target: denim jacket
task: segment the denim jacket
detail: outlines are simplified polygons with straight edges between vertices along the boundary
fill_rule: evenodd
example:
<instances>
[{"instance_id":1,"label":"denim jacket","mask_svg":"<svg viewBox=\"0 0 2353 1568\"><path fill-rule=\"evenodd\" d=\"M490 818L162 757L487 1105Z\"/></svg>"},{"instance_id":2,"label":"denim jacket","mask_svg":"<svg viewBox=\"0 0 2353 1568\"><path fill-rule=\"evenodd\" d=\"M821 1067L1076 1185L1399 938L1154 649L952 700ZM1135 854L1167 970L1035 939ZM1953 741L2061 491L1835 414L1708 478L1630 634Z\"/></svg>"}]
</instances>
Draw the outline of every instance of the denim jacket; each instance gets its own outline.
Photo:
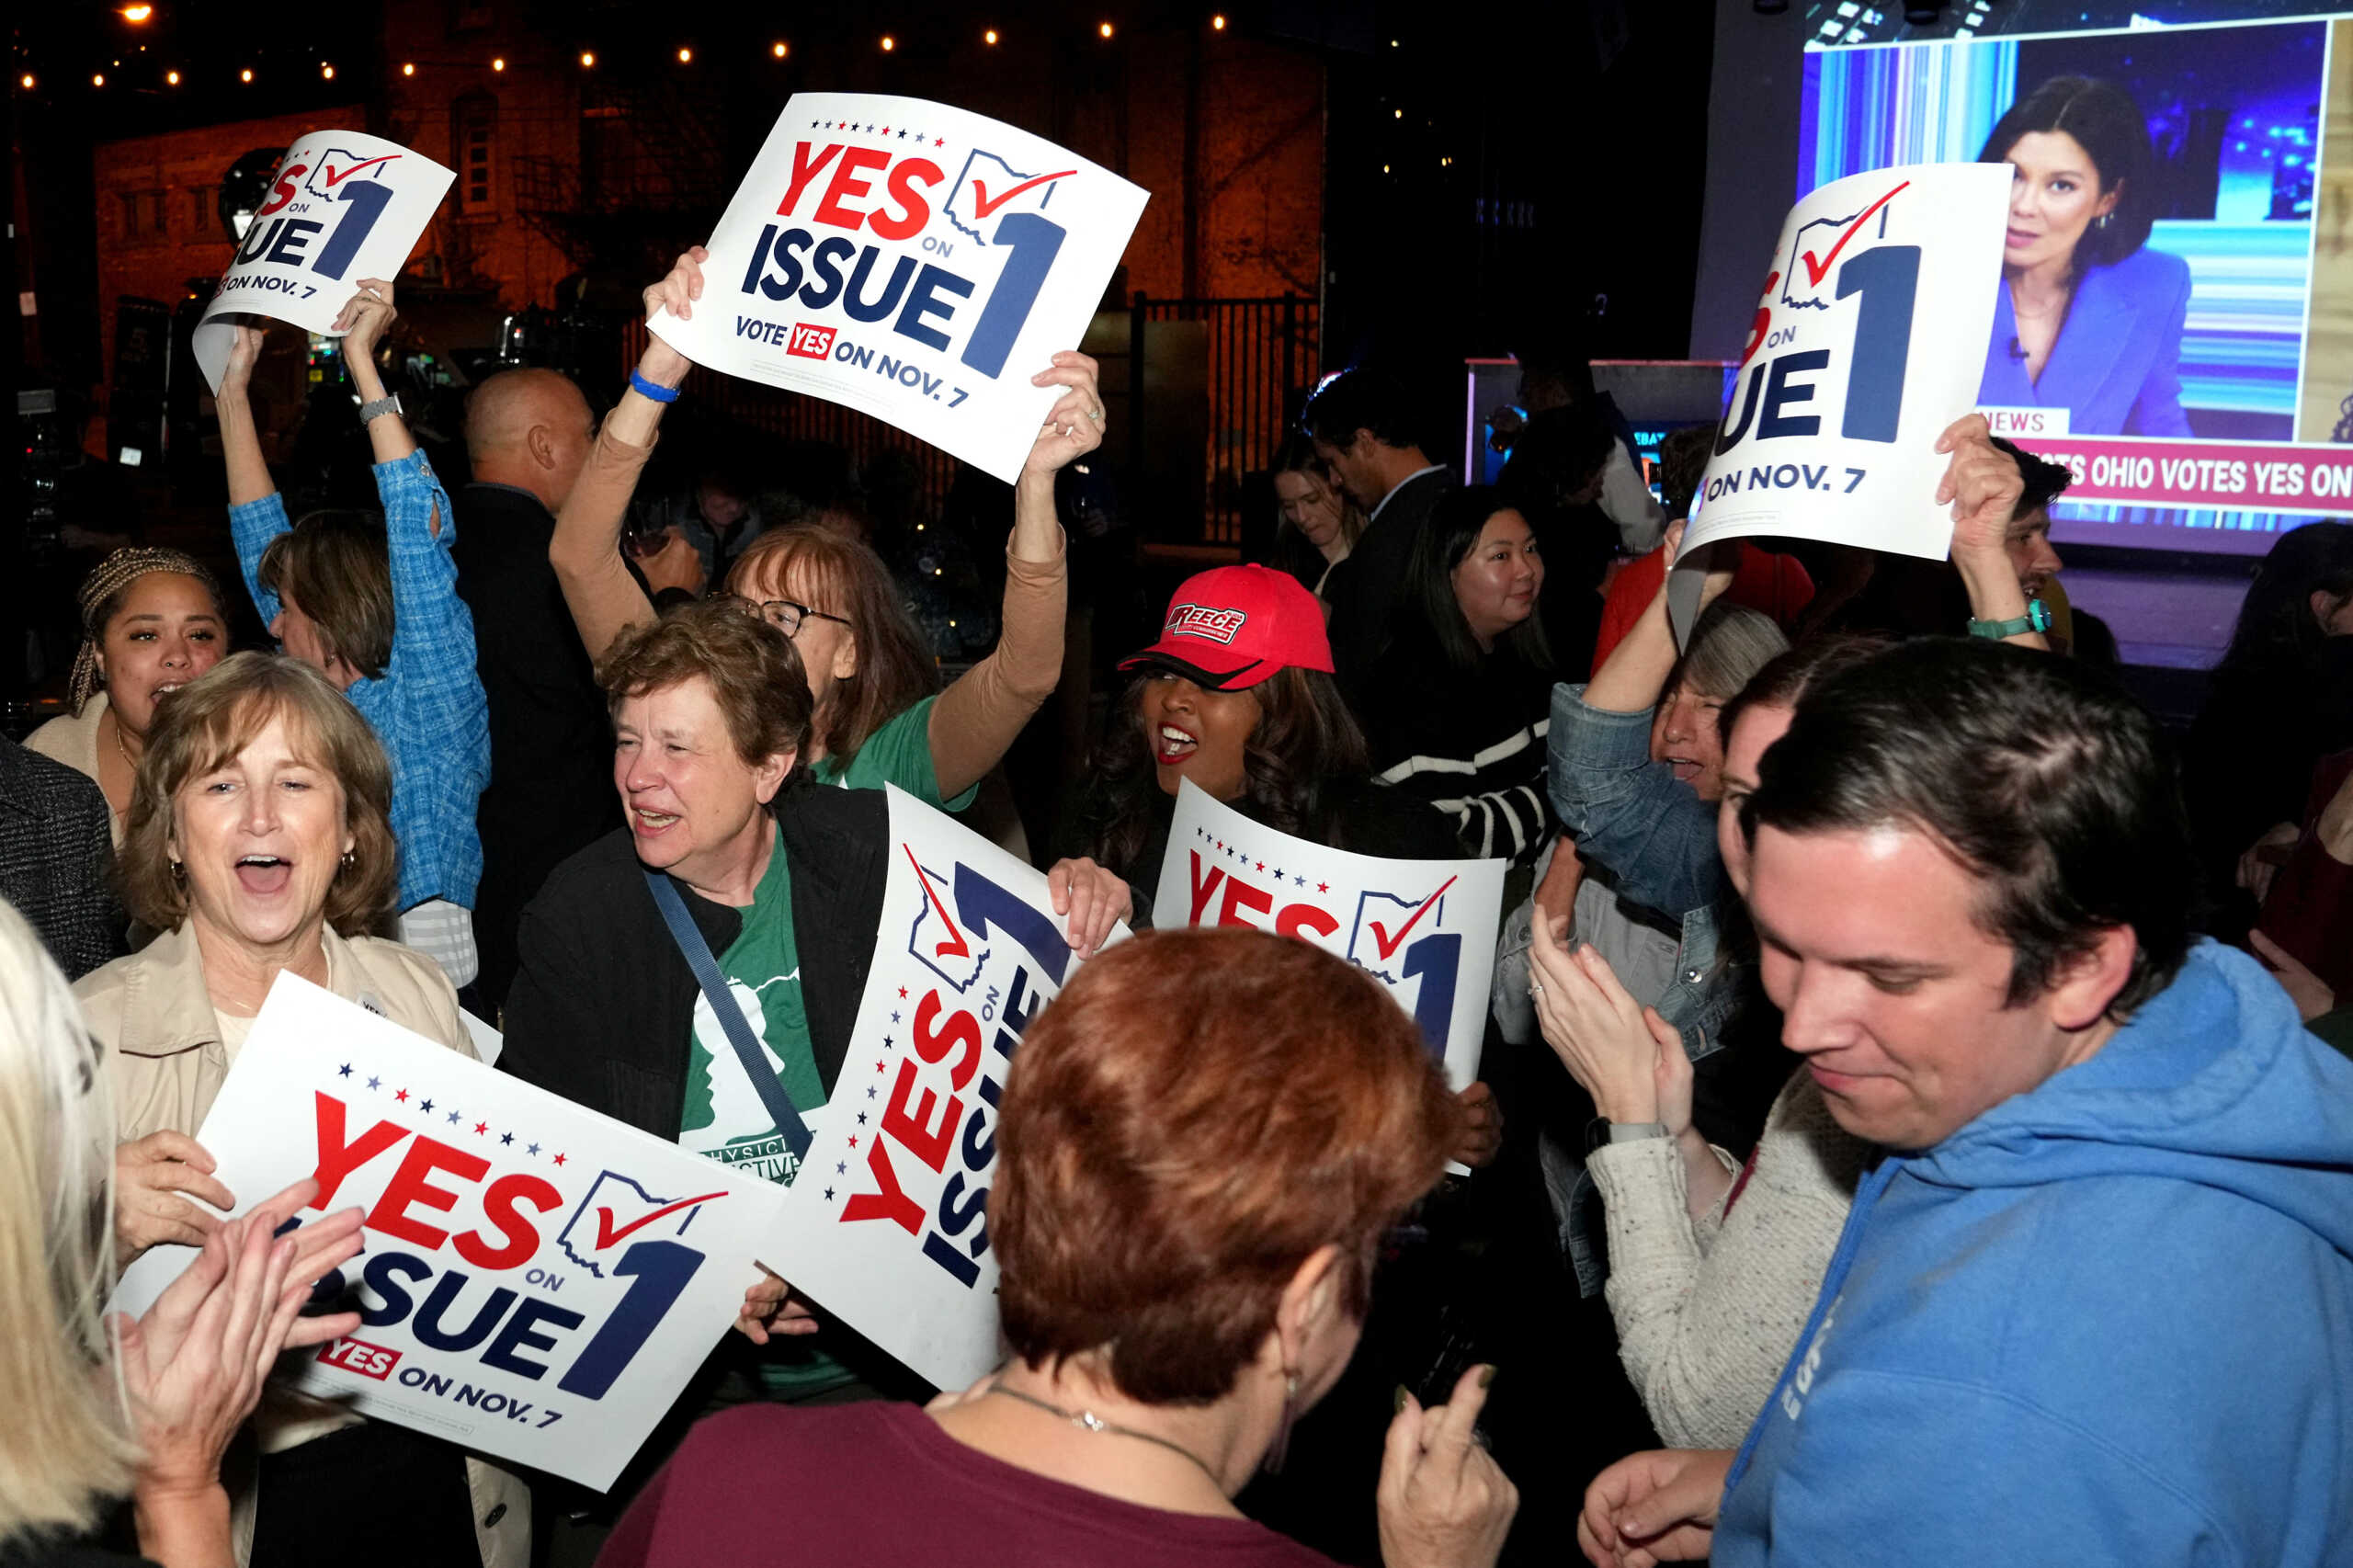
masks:
<instances>
[{"instance_id":1,"label":"denim jacket","mask_svg":"<svg viewBox=\"0 0 2353 1568\"><path fill-rule=\"evenodd\" d=\"M1620 714L1586 706L1582 685L1562 684L1553 692L1547 776L1552 804L1582 858L1599 868L1578 891L1573 937L1594 945L1623 970L1627 954L1649 949L1644 983L1629 988L1683 1032L1686 1051L1696 1062L1721 1049L1724 1028L1741 1004L1747 962L1724 946L1720 901L1731 898L1716 838L1716 809L1648 755L1653 710ZM1546 1182L1561 1223L1561 1239L1585 1295L1597 1293L1606 1272L1597 1192L1579 1152L1551 1145L1540 1151Z\"/></svg>"},{"instance_id":2,"label":"denim jacket","mask_svg":"<svg viewBox=\"0 0 2353 1568\"><path fill-rule=\"evenodd\" d=\"M347 695L383 744L394 777L390 822L400 850L398 905L404 911L434 897L472 908L483 865L475 808L491 771L487 702L477 676L473 619L458 593L451 548L457 529L449 499L422 449L372 469L384 512L395 624L390 661L381 675L355 681ZM278 597L259 580L260 560L271 541L292 528L280 496L273 494L230 508L233 534L248 589L265 626L276 621Z\"/></svg>"}]
</instances>

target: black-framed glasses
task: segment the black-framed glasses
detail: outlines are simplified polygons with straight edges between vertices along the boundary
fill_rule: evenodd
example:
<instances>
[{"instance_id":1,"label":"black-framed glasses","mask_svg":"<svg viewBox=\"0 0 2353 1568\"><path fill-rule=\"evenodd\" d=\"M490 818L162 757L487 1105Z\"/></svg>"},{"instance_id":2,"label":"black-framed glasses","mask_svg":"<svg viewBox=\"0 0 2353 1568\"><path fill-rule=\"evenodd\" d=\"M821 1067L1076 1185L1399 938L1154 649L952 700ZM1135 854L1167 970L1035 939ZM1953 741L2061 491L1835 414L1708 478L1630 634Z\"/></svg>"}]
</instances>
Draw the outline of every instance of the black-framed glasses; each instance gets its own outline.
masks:
<instances>
[{"instance_id":1,"label":"black-framed glasses","mask_svg":"<svg viewBox=\"0 0 2353 1568\"><path fill-rule=\"evenodd\" d=\"M756 600L744 596L734 596L736 603L748 614L762 619L790 639L795 636L805 619L813 618L832 620L844 625L855 624L846 618L817 610L797 602L783 599Z\"/></svg>"}]
</instances>

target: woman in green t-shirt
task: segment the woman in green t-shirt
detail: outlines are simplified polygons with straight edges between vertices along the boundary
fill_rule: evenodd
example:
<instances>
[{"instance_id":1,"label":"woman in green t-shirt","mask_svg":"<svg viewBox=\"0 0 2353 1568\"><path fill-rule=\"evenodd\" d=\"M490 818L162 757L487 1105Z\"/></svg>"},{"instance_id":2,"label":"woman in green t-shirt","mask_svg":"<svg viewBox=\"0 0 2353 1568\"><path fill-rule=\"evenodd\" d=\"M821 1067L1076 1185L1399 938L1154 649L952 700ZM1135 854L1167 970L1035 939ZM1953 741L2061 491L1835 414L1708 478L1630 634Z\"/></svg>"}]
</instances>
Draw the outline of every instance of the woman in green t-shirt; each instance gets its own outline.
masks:
<instances>
[{"instance_id":1,"label":"woman in green t-shirt","mask_svg":"<svg viewBox=\"0 0 2353 1568\"><path fill-rule=\"evenodd\" d=\"M1000 641L991 653L943 691L888 569L870 547L823 524L794 525L755 540L731 569L723 588L794 640L817 706L804 764L817 779L856 788L895 784L935 806L960 810L1055 686L1061 672L1067 589L1065 543L1053 504L1054 473L1102 442L1104 419L1094 359L1065 350L1032 383L1065 389L1044 422L1017 485ZM599 660L622 631L654 619L654 606L619 551L623 521L666 405L639 387L677 388L690 362L651 332L631 384L599 431L593 452L560 512L550 556L588 654ZM643 295L650 320L665 311L685 320L703 292L704 249L696 246ZM646 565L675 564L692 548L674 538Z\"/></svg>"}]
</instances>

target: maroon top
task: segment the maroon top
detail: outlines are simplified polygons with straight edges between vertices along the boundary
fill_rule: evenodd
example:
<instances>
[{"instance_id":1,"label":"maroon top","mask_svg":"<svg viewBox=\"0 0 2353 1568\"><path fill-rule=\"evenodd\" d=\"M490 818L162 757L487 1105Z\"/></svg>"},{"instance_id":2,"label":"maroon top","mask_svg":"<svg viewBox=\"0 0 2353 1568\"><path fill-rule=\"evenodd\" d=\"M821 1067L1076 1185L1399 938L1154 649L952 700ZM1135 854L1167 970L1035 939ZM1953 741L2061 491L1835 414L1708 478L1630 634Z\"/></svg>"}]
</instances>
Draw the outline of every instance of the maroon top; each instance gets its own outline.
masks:
<instances>
[{"instance_id":1,"label":"maroon top","mask_svg":"<svg viewBox=\"0 0 2353 1568\"><path fill-rule=\"evenodd\" d=\"M939 1568L1006 1564L1035 1568L1170 1568L1212 1562L1236 1568L1334 1568L1330 1560L1254 1522L1172 1512L1117 1499L1014 1467L951 1438L917 1405L877 1403L826 1407L747 1406L702 1421L623 1516L598 1560L598 1568L703 1568L711 1562L758 1565L936 1565Z\"/></svg>"}]
</instances>

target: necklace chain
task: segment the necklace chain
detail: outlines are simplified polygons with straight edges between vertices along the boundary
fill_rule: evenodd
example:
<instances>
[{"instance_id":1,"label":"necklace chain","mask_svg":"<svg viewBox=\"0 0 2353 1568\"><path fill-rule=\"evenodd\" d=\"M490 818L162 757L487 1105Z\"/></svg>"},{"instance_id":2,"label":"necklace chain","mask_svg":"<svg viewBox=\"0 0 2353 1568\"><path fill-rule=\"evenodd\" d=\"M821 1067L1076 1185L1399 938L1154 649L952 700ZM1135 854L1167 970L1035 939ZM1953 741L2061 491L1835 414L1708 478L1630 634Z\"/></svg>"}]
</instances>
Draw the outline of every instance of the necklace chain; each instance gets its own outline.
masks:
<instances>
[{"instance_id":1,"label":"necklace chain","mask_svg":"<svg viewBox=\"0 0 2353 1568\"><path fill-rule=\"evenodd\" d=\"M1078 1428L1095 1433L1113 1435L1148 1442L1181 1455L1202 1471L1222 1494L1225 1487L1209 1465L1191 1451L1172 1440L1108 1421L1089 1410L1073 1412L1038 1397L999 1383L993 1386L989 1392L1004 1395L1048 1413Z\"/></svg>"},{"instance_id":2,"label":"necklace chain","mask_svg":"<svg viewBox=\"0 0 2353 1568\"><path fill-rule=\"evenodd\" d=\"M139 765L137 760L131 756L123 738L122 728L119 721L116 720L112 726L113 737L119 752L126 764L135 775ZM113 718L113 710L109 706L108 717Z\"/></svg>"}]
</instances>

